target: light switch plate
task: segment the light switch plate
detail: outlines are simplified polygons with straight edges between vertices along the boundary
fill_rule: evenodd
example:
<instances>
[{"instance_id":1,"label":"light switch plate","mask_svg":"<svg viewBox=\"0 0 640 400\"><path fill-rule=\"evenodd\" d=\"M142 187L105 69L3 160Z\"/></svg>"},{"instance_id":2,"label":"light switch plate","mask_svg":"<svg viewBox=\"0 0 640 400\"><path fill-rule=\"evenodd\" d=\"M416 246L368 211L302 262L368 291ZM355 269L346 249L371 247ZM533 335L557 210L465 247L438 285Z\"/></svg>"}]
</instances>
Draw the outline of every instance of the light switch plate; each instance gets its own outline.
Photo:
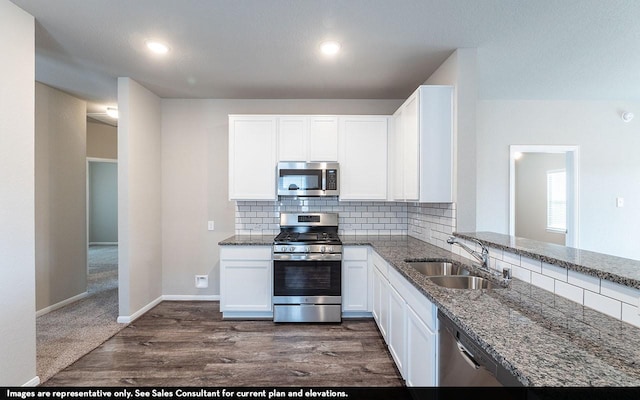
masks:
<instances>
[{"instance_id":1,"label":"light switch plate","mask_svg":"<svg viewBox=\"0 0 640 400\"><path fill-rule=\"evenodd\" d=\"M620 197L617 197L616 200L616 207L620 208L623 207L624 207L624 198Z\"/></svg>"},{"instance_id":2,"label":"light switch plate","mask_svg":"<svg viewBox=\"0 0 640 400\"><path fill-rule=\"evenodd\" d=\"M214 231L215 228L214 221L208 221L208 230L210 231Z\"/></svg>"}]
</instances>

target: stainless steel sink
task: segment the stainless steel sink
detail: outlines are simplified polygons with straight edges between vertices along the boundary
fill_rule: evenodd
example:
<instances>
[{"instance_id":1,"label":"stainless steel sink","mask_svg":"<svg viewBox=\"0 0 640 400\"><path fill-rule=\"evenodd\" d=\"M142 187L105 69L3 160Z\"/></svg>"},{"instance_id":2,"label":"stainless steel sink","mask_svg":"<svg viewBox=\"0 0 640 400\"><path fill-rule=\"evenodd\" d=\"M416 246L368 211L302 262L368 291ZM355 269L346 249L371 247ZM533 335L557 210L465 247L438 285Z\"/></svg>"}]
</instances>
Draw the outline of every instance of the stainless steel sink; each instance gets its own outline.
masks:
<instances>
[{"instance_id":1,"label":"stainless steel sink","mask_svg":"<svg viewBox=\"0 0 640 400\"><path fill-rule=\"evenodd\" d=\"M483 277L475 276L449 275L451 276L433 276L429 277L429 280L438 285L443 287L455 289L498 289L503 287Z\"/></svg>"},{"instance_id":2,"label":"stainless steel sink","mask_svg":"<svg viewBox=\"0 0 640 400\"><path fill-rule=\"evenodd\" d=\"M430 277L432 276L465 275L470 275L470 272L466 269L462 267L446 261L415 261L407 260L406 262L416 270L422 274Z\"/></svg>"}]
</instances>

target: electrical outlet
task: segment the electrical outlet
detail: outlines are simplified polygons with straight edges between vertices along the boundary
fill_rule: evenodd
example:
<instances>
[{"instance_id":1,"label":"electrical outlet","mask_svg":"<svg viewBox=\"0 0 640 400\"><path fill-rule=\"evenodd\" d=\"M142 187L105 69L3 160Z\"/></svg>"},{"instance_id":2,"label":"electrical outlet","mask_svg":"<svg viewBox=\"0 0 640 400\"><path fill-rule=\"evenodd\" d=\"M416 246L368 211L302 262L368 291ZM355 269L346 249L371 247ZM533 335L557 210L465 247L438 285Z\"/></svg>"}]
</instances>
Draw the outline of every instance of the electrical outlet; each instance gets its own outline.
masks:
<instances>
[{"instance_id":1,"label":"electrical outlet","mask_svg":"<svg viewBox=\"0 0 640 400\"><path fill-rule=\"evenodd\" d=\"M208 229L209 231L213 231L215 230L215 226L214 221L208 221Z\"/></svg>"},{"instance_id":2,"label":"electrical outlet","mask_svg":"<svg viewBox=\"0 0 640 400\"><path fill-rule=\"evenodd\" d=\"M624 198L620 197L617 197L616 200L616 207L620 208L623 207L624 207Z\"/></svg>"},{"instance_id":3,"label":"electrical outlet","mask_svg":"<svg viewBox=\"0 0 640 400\"><path fill-rule=\"evenodd\" d=\"M198 288L207 288L208 286L208 276L206 275L195 275L195 287Z\"/></svg>"}]
</instances>

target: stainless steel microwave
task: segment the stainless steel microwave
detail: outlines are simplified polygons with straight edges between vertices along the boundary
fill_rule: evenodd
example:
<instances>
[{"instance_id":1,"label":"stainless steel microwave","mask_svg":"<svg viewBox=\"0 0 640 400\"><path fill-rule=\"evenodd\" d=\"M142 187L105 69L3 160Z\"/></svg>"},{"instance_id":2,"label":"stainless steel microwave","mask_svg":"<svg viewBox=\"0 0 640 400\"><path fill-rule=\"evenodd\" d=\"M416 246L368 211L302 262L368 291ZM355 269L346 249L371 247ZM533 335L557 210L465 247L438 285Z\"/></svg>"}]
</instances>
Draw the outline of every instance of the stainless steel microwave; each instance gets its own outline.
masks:
<instances>
[{"instance_id":1,"label":"stainless steel microwave","mask_svg":"<svg viewBox=\"0 0 640 400\"><path fill-rule=\"evenodd\" d=\"M301 197L339 196L339 165L335 162L279 162L277 168L277 196Z\"/></svg>"}]
</instances>

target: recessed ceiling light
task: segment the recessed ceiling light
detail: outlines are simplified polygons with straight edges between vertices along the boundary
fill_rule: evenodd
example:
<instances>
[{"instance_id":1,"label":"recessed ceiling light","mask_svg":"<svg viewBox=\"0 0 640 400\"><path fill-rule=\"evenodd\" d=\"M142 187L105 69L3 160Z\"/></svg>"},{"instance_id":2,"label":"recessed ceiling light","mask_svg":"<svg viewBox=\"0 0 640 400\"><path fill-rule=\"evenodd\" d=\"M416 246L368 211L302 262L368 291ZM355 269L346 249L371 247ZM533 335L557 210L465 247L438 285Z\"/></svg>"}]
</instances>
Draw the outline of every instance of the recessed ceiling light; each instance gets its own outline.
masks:
<instances>
[{"instance_id":1,"label":"recessed ceiling light","mask_svg":"<svg viewBox=\"0 0 640 400\"><path fill-rule=\"evenodd\" d=\"M148 49L157 54L165 54L169 51L169 47L165 44L161 42L153 40L149 40L145 42Z\"/></svg>"},{"instance_id":2,"label":"recessed ceiling light","mask_svg":"<svg viewBox=\"0 0 640 400\"><path fill-rule=\"evenodd\" d=\"M335 41L325 41L320 45L320 49L323 54L328 55L334 55L338 53L340 51L341 47L340 43L339 43Z\"/></svg>"}]
</instances>

